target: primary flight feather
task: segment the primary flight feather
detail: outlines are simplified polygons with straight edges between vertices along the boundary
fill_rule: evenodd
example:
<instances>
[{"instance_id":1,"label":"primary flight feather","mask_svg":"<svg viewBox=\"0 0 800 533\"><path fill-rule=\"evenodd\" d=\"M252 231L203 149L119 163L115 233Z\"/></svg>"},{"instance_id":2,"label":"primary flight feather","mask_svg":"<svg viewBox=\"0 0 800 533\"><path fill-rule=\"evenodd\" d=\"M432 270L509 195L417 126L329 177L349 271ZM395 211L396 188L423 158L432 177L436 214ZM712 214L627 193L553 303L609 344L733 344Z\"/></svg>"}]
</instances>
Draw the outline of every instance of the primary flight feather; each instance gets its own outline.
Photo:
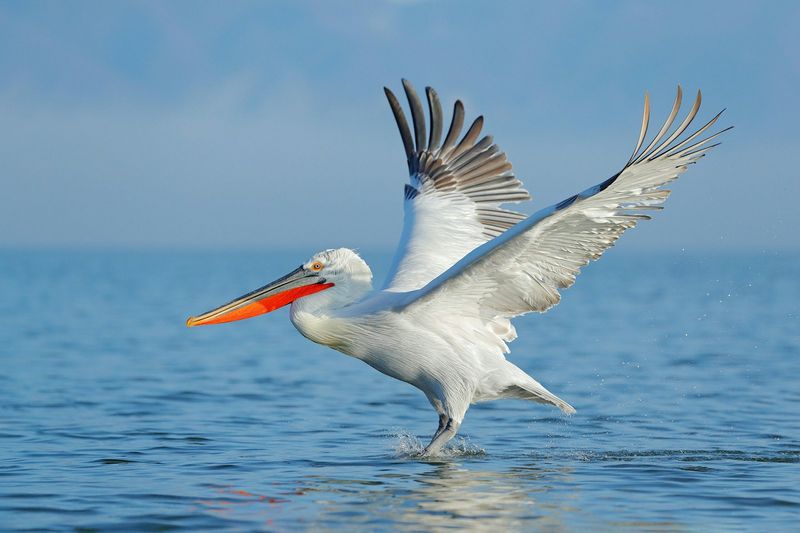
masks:
<instances>
[{"instance_id":1,"label":"primary flight feather","mask_svg":"<svg viewBox=\"0 0 800 533\"><path fill-rule=\"evenodd\" d=\"M385 91L405 149L410 177L404 191L405 213L401 239L388 277L381 290L373 290L371 269L354 251L344 248L322 251L282 278L204 314L188 319L187 326L213 324L249 318L291 303L290 318L305 337L360 359L383 373L419 388L426 396L439 416L438 428L422 455L434 455L456 434L470 403L513 397L551 404L570 414L576 410L505 358L516 333L510 319L532 311L543 312L559 302L561 290L572 285L582 266L602 255L625 231L650 216L645 211L660 209L670 192L663 188L716 145L710 142L726 130L708 134L721 112L692 133L687 133L702 103L700 91L686 117L670 132L681 107L682 93L680 86L668 119L645 148L651 108L647 94L639 137L630 159L615 176L528 217L502 206L531 199L505 155L490 136L481 137L483 116L474 120L464 134L464 105L456 100L446 133L440 99L432 88L425 88L429 120L426 125L423 103L410 83L402 80L413 122L410 128L400 102L389 89Z\"/></svg>"}]
</instances>

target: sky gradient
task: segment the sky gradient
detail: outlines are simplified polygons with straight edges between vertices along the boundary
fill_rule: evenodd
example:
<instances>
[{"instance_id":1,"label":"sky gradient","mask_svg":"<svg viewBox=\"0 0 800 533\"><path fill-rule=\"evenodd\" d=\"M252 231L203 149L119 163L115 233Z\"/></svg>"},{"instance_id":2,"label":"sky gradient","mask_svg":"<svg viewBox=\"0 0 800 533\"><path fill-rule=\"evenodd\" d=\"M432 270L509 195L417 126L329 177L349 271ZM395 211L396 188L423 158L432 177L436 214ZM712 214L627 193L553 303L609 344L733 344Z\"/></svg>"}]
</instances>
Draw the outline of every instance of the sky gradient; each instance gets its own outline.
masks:
<instances>
[{"instance_id":1,"label":"sky gradient","mask_svg":"<svg viewBox=\"0 0 800 533\"><path fill-rule=\"evenodd\" d=\"M0 2L0 13L0 246L237 248L366 246L391 249L399 238L406 171L402 145L381 88L386 84L400 93L400 77L436 88L447 110L456 98L464 100L468 118L484 114L485 128L506 152L534 199L527 213L561 200L616 173L627 160L638 135L644 90L650 90L654 122L661 122L671 107L676 84L681 83L689 101L699 87L704 93L700 121L727 107L720 126L736 125L719 147L677 182L662 214L623 238L626 247L679 249L736 248L799 248L800 138L797 131L800 84L800 5L796 2L541 2L386 1L382 2Z\"/></svg>"}]
</instances>

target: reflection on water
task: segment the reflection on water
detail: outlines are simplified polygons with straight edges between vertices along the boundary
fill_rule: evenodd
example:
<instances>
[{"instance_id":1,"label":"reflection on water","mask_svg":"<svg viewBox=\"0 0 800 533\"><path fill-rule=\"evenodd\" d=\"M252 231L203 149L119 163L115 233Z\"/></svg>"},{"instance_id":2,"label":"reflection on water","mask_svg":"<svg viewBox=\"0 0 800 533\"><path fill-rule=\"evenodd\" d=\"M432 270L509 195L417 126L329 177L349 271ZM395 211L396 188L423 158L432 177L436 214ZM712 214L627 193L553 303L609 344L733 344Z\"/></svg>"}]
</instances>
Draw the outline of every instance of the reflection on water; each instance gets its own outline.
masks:
<instances>
[{"instance_id":1,"label":"reflection on water","mask_svg":"<svg viewBox=\"0 0 800 533\"><path fill-rule=\"evenodd\" d=\"M469 410L459 438L435 461L415 458L437 421L422 393L381 376L358 362L304 341L282 313L226 327L186 330L182 322L188 312L276 277L309 251L279 255L131 253L0 253L0 520L2 529L197 530L482 530L787 530L800 513L800 388L800 280L796 256L609 256L601 265L591 266L553 312L520 320L512 359L579 410L567 418L544 406L512 401L482 404ZM381 268L389 256L367 256Z\"/></svg>"},{"instance_id":2,"label":"reflection on water","mask_svg":"<svg viewBox=\"0 0 800 533\"><path fill-rule=\"evenodd\" d=\"M362 525L392 524L398 529L415 530L435 530L447 528L470 528L495 529L499 531L518 530L535 523L540 527L547 526L563 529L562 513L570 512L570 501L555 501L546 495L555 486L570 482L570 467L543 471L532 466L506 471L474 469L449 459L413 475L403 475L399 478L391 474L377 477L379 483L360 484L349 480L319 476L306 476L302 481L307 484L308 490L327 495L321 510L319 525L324 525L332 517L345 515L352 508L353 500L359 500L363 506L363 518L357 521ZM405 490L397 490L398 481L402 481Z\"/></svg>"},{"instance_id":3,"label":"reflection on water","mask_svg":"<svg viewBox=\"0 0 800 533\"><path fill-rule=\"evenodd\" d=\"M703 499L714 498L717 506L726 502L767 507L800 508L798 501L764 496L740 498L733 489L730 494L716 492L725 483L723 473L730 461L791 464L795 469L800 462L800 451L754 454L732 450L556 451L514 456L505 469L491 469L497 461L463 442L452 445L443 458L425 461L409 457L337 464L309 462L309 470L368 472L367 478L314 474L304 475L292 483L275 485L273 494L255 494L234 487L212 488L217 497L198 502L206 511L233 521L262 522L270 527L290 529L300 523L315 530L338 527L438 531L448 529L511 531L531 530L560 531L573 528L629 528L633 530L671 531L684 529L684 524L675 513L674 503L664 501L664 488L675 491L674 498L683 498L697 510L704 509ZM708 477L717 479L709 487L681 496L679 486L701 484ZM759 477L739 472L734 477L757 484ZM723 516L703 522L708 528L726 523ZM650 508L645 514L628 500ZM399 442L410 439L407 435L400 435ZM309 509L313 509L313 519L307 518ZM703 494L708 488L715 494Z\"/></svg>"}]
</instances>

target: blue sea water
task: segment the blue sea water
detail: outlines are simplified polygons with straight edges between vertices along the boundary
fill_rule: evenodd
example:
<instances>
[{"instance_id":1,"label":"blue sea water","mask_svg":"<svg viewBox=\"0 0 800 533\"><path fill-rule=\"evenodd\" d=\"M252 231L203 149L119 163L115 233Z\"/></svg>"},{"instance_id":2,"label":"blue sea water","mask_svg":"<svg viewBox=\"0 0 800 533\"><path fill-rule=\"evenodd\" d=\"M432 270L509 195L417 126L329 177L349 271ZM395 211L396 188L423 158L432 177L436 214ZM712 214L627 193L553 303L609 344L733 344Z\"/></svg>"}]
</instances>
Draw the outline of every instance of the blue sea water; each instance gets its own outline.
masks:
<instances>
[{"instance_id":1,"label":"blue sea water","mask_svg":"<svg viewBox=\"0 0 800 533\"><path fill-rule=\"evenodd\" d=\"M515 400L483 404L469 410L459 437L439 459L421 461L414 456L435 429L437 416L419 391L382 375L359 362L305 340L290 326L285 309L250 321L187 330L186 317L225 302L296 267L314 250L247 252L0 251L0 530L229 530L233 531L370 530L431 531L462 528L480 530L784 531L800 523L800 254L788 252L737 253L634 253L615 249L585 271L557 308L516 320L519 335L510 358L578 410L569 418L550 407ZM378 271L385 271L388 254L363 252Z\"/></svg>"}]
</instances>

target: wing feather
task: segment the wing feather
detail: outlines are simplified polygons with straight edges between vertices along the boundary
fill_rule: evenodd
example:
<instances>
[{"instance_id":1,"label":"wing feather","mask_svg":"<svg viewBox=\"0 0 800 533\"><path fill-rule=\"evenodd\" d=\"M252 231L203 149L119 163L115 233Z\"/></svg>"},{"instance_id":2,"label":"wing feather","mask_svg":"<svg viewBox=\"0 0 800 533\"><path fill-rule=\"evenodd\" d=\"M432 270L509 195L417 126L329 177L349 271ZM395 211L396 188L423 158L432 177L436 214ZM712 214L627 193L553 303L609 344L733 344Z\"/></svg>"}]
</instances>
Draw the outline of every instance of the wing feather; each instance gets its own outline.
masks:
<instances>
[{"instance_id":1,"label":"wing feather","mask_svg":"<svg viewBox=\"0 0 800 533\"><path fill-rule=\"evenodd\" d=\"M649 94L645 91L644 100L644 107L642 123L638 140L633 152L627 164L628 166L632 163L640 149L646 136L649 124L650 113Z\"/></svg>"},{"instance_id":2,"label":"wing feather","mask_svg":"<svg viewBox=\"0 0 800 533\"><path fill-rule=\"evenodd\" d=\"M401 135L407 157L410 161L414 152L414 146L410 130L401 106L395 96L390 89L384 87L384 91L388 100L394 117Z\"/></svg>"},{"instance_id":3,"label":"wing feather","mask_svg":"<svg viewBox=\"0 0 800 533\"><path fill-rule=\"evenodd\" d=\"M412 133L401 106L390 89L384 89L400 133L406 154L411 181L404 189L405 207L404 228L392 268L385 284L389 291L406 291L421 288L472 250L525 218L522 214L502 208L501 204L528 200L530 196L513 173L511 164L491 136L480 137L484 122L483 116L477 117L461 138L465 117L463 103L455 101L452 119L444 142L439 146L444 124L441 105L437 94L431 87L426 88L430 126L429 137L423 113L423 105L416 91L406 79L402 81L414 125Z\"/></svg>"},{"instance_id":4,"label":"wing feather","mask_svg":"<svg viewBox=\"0 0 800 533\"><path fill-rule=\"evenodd\" d=\"M559 302L561 290L571 286L584 265L600 257L625 231L650 218L644 211L659 209L671 192L662 187L674 180L715 146L705 144L730 128L725 129L692 144L695 139L715 123L720 114L685 139L673 145L687 129L698 113L701 96L700 92L687 116L673 133L664 138L678 113L681 94L680 88L671 113L653 140L641 151L649 119L649 98L646 94L642 130L632 157L620 172L601 183L534 214L475 249L423 288L407 292L398 307L408 309L419 307L443 310L439 315L463 322L478 321L473 327L482 327L489 331L509 331L511 317L533 311L543 312ZM488 225L505 223L510 215L493 211L480 211ZM508 340L498 335L497 342L503 343Z\"/></svg>"},{"instance_id":5,"label":"wing feather","mask_svg":"<svg viewBox=\"0 0 800 533\"><path fill-rule=\"evenodd\" d=\"M638 162L649 154L652 148L660 141L671 126L679 111L682 100L682 89L678 85L676 98L674 102L673 107L668 117L660 130L656 135L648 146L644 149L639 157L634 162L634 163Z\"/></svg>"},{"instance_id":6,"label":"wing feather","mask_svg":"<svg viewBox=\"0 0 800 533\"><path fill-rule=\"evenodd\" d=\"M446 157L453 158L453 163L456 164L464 159L457 157L464 153L464 158L468 158L467 150L472 148L482 129L484 120L482 116L478 116L473 122L467 132L459 143L451 152L443 154Z\"/></svg>"},{"instance_id":7,"label":"wing feather","mask_svg":"<svg viewBox=\"0 0 800 533\"><path fill-rule=\"evenodd\" d=\"M403 80L402 82L411 110L416 142L416 152L422 152L427 148L426 141L426 128L422 105L420 100L414 88L407 80Z\"/></svg>"},{"instance_id":8,"label":"wing feather","mask_svg":"<svg viewBox=\"0 0 800 533\"><path fill-rule=\"evenodd\" d=\"M439 153L447 153L455 143L463 127L464 119L464 110L463 103L459 100L457 100L454 105L453 116L445 141Z\"/></svg>"},{"instance_id":9,"label":"wing feather","mask_svg":"<svg viewBox=\"0 0 800 533\"><path fill-rule=\"evenodd\" d=\"M443 115L441 105L436 91L430 87L426 87L426 94L429 106L429 112L431 119L431 131L428 146L429 150L435 152L439 146L441 138L443 122Z\"/></svg>"}]
</instances>

